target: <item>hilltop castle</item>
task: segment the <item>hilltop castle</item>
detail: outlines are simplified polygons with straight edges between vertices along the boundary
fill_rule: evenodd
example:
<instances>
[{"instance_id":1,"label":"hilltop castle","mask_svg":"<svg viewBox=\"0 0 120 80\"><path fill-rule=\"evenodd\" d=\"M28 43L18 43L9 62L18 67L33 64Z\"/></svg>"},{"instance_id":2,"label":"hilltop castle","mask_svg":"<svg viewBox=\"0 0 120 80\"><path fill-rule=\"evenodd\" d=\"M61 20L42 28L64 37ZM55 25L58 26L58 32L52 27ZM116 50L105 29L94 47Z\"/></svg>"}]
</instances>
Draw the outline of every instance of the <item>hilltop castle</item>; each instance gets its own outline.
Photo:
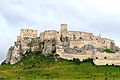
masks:
<instances>
[{"instance_id":1,"label":"hilltop castle","mask_svg":"<svg viewBox=\"0 0 120 80\"><path fill-rule=\"evenodd\" d=\"M45 55L49 54L52 54L53 52L60 55L60 57L65 59L72 60L73 58L77 58L81 60L82 61L89 58L92 58L94 63L97 65L120 65L120 51L119 47L115 46L114 40L109 39L105 38L101 38L101 36L95 36L91 33L86 32L74 31L68 31L67 24L61 24L61 28L60 31L53 30L49 30L42 32L38 35L38 31L33 29L21 29L20 32L20 36L17 37L17 41L16 41L14 46L9 49L7 57L7 59L3 62L7 63L14 64L21 60L21 55L26 53L26 51L41 51L43 55L44 53ZM106 53L105 50L110 50L113 52L109 53Z\"/></svg>"}]
</instances>

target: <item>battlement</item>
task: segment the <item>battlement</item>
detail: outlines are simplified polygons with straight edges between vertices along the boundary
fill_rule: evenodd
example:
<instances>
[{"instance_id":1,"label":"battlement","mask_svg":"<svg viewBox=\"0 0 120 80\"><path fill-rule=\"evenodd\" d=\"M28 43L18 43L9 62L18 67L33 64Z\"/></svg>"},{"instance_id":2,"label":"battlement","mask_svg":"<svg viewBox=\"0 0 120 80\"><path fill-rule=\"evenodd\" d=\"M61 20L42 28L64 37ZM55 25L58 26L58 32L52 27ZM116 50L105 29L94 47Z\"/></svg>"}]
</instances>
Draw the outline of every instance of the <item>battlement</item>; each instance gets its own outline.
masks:
<instances>
[{"instance_id":1,"label":"battlement","mask_svg":"<svg viewBox=\"0 0 120 80\"><path fill-rule=\"evenodd\" d=\"M21 37L25 37L36 38L37 36L37 30L31 29L21 29L20 31L20 35Z\"/></svg>"}]
</instances>

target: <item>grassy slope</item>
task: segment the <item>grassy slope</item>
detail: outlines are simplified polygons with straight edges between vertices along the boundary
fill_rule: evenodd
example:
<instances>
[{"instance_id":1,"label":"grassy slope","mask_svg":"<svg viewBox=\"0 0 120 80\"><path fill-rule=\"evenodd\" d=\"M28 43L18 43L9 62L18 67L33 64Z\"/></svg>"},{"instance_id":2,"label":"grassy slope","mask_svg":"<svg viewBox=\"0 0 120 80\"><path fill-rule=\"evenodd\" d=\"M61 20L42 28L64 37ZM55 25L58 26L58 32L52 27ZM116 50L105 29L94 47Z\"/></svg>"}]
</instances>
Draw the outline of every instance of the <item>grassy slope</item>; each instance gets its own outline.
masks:
<instances>
[{"instance_id":1,"label":"grassy slope","mask_svg":"<svg viewBox=\"0 0 120 80\"><path fill-rule=\"evenodd\" d=\"M120 67L114 66L94 66L92 63L88 62L82 63L79 65L72 61L62 60L61 59L57 62L54 62L54 60L51 55L47 57L45 57L41 54L37 52L38 53L33 53L29 54L22 59L18 64L14 65L4 65L0 66L0 80L42 80L46 79L53 80L71 80L119 80L120 78Z\"/></svg>"}]
</instances>

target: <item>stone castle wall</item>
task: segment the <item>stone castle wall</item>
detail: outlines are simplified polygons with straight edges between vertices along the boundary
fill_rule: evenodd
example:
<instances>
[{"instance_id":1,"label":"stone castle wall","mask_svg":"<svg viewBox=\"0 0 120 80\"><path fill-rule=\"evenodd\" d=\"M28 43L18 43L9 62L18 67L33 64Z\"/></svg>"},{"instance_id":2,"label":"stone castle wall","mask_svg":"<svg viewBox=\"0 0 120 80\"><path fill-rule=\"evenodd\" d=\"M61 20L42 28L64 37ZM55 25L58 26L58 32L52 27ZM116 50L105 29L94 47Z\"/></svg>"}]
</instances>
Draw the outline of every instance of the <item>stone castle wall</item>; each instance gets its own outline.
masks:
<instances>
[{"instance_id":1,"label":"stone castle wall","mask_svg":"<svg viewBox=\"0 0 120 80\"><path fill-rule=\"evenodd\" d=\"M37 34L38 36L38 31L34 29L21 29L20 32L20 36L17 36L17 39L16 43L20 45L22 51L24 51L23 55L24 54L25 54L26 51L30 50L31 47L31 51L33 51L39 46L37 45L33 45L36 44L36 39L38 38ZM34 40L34 44L32 44L33 42Z\"/></svg>"},{"instance_id":2,"label":"stone castle wall","mask_svg":"<svg viewBox=\"0 0 120 80\"><path fill-rule=\"evenodd\" d=\"M120 65L120 53L116 52L117 53L108 53L96 52L94 56L94 57L93 61L95 65Z\"/></svg>"},{"instance_id":3,"label":"stone castle wall","mask_svg":"<svg viewBox=\"0 0 120 80\"><path fill-rule=\"evenodd\" d=\"M76 54L68 53L64 52L64 49L60 48L62 49L57 49L56 53L60 55L61 58L69 60L73 60L75 58L81 59L79 60L82 61L86 59L90 59L89 58L93 59L93 63L96 65L120 65L120 53L106 53L100 52L86 51L83 53L74 53Z\"/></svg>"},{"instance_id":4,"label":"stone castle wall","mask_svg":"<svg viewBox=\"0 0 120 80\"><path fill-rule=\"evenodd\" d=\"M20 35L21 37L25 37L36 38L37 36L37 30L31 29L21 29L20 31Z\"/></svg>"},{"instance_id":5,"label":"stone castle wall","mask_svg":"<svg viewBox=\"0 0 120 80\"><path fill-rule=\"evenodd\" d=\"M61 58L69 60L73 60L75 58L81 59L79 60L82 61L86 59L92 58L93 56L93 52L91 51L87 51L83 53L74 53L76 54L68 53L64 52L64 49L58 49L57 48L56 53L60 55Z\"/></svg>"},{"instance_id":6,"label":"stone castle wall","mask_svg":"<svg viewBox=\"0 0 120 80\"><path fill-rule=\"evenodd\" d=\"M70 48L74 48L75 46L80 48L84 46L84 45L88 45L88 44L92 45L97 48L106 48L110 49L112 44L111 45L112 41L106 42L102 42L95 40L72 40L74 41L70 41Z\"/></svg>"},{"instance_id":7,"label":"stone castle wall","mask_svg":"<svg viewBox=\"0 0 120 80\"><path fill-rule=\"evenodd\" d=\"M96 47L97 48L111 48L111 46L114 46L114 41L109 39L103 38L100 37L102 36L95 36L91 33L86 32L74 31L67 31L68 29L67 28L67 24L62 24L61 27L61 31L58 32L54 30L49 30L45 31L40 34L40 40L42 41L47 40L54 39L58 42L60 42L60 38L63 37L63 38L67 37L69 39L70 47L73 48L75 47L73 46L76 46L80 48L85 45L86 45L90 44Z\"/></svg>"},{"instance_id":8,"label":"stone castle wall","mask_svg":"<svg viewBox=\"0 0 120 80\"><path fill-rule=\"evenodd\" d=\"M97 65L115 65L120 66L120 59L112 60L113 59L105 60L101 60L97 59L99 60L93 60L94 64Z\"/></svg>"},{"instance_id":9,"label":"stone castle wall","mask_svg":"<svg viewBox=\"0 0 120 80\"><path fill-rule=\"evenodd\" d=\"M68 31L67 37L69 37L71 41L72 40L90 40L94 37L92 33L83 32L77 31Z\"/></svg>"},{"instance_id":10,"label":"stone castle wall","mask_svg":"<svg viewBox=\"0 0 120 80\"><path fill-rule=\"evenodd\" d=\"M52 39L55 39L57 36L57 31L53 30L48 30L44 32L44 40L50 39L48 40Z\"/></svg>"}]
</instances>

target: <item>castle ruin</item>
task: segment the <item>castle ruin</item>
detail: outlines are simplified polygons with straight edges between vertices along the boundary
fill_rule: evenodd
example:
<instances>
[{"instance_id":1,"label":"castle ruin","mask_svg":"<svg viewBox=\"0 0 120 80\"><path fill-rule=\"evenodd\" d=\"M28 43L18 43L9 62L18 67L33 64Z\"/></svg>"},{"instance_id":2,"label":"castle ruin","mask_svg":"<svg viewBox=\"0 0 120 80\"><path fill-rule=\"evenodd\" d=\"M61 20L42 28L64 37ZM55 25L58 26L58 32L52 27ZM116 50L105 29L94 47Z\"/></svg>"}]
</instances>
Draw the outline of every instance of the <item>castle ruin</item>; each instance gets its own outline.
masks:
<instances>
[{"instance_id":1,"label":"castle ruin","mask_svg":"<svg viewBox=\"0 0 120 80\"><path fill-rule=\"evenodd\" d=\"M13 51L15 50L20 50L19 54L14 56L12 57L19 58L16 56L27 53L25 52L28 51L37 51L41 50L43 52L41 53L46 55L52 53L54 50L57 55L58 53L60 57L65 59L72 60L74 59L72 58L77 58L81 60L79 61L82 61L89 58L93 59L94 64L97 65L120 65L120 51L119 47L115 46L115 44L114 40L109 39L105 38L103 38L99 35L100 36L95 36L91 33L78 31L68 31L67 24L61 24L61 28L60 31L52 30L47 30L43 32L41 32L38 36L38 31L33 29L21 29L20 32L20 36L17 37L17 42L16 40L15 45ZM12 58L11 61L9 58L9 62L12 64L15 64L16 62L17 61L13 61L11 62ZM112 50L112 52L110 53L103 52L106 50ZM13 52L11 53L14 54Z\"/></svg>"}]
</instances>

